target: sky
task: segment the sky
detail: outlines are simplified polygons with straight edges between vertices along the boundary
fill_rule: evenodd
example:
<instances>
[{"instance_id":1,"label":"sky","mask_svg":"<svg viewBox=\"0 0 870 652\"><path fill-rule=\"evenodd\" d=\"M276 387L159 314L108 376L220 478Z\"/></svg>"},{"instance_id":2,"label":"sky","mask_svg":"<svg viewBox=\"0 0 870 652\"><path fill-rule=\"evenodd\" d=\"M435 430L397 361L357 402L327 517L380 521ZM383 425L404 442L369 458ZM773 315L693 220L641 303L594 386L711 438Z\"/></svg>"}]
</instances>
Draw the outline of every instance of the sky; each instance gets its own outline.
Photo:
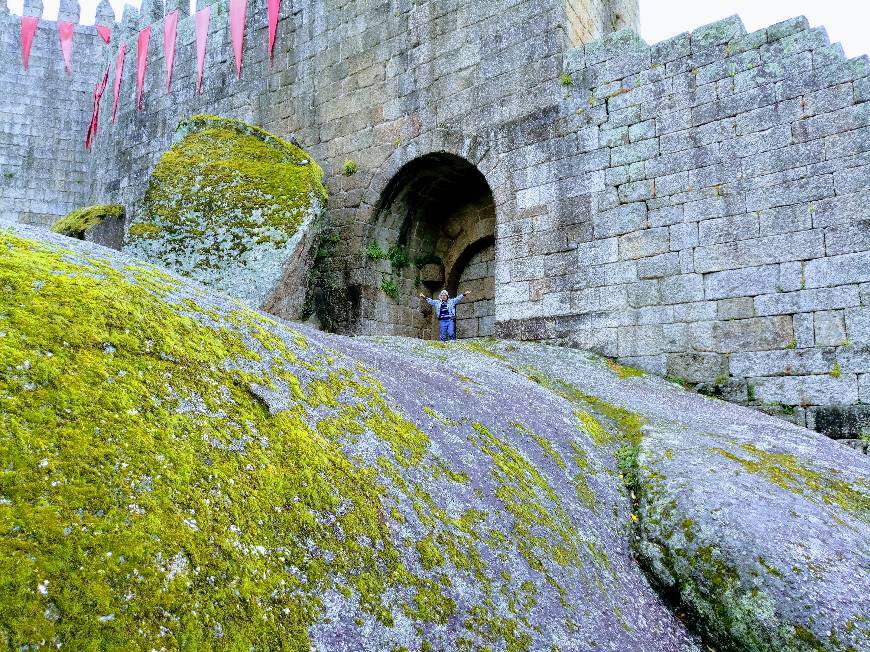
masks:
<instances>
[{"instance_id":1,"label":"sky","mask_svg":"<svg viewBox=\"0 0 870 652\"><path fill-rule=\"evenodd\" d=\"M741 17L748 31L759 29L794 16L805 15L813 27L826 27L831 42L840 42L849 58L870 53L870 1L864 0L640 0L640 34L647 42L652 44L685 31L690 31L700 26L734 14ZM96 6L99 0L81 0L83 24L93 23ZM55 19L59 0L43 0L46 18ZM15 13L21 14L22 0L8 0L9 7ZM110 0L119 19L125 0ZM129 3L138 6L138 0Z\"/></svg>"}]
</instances>

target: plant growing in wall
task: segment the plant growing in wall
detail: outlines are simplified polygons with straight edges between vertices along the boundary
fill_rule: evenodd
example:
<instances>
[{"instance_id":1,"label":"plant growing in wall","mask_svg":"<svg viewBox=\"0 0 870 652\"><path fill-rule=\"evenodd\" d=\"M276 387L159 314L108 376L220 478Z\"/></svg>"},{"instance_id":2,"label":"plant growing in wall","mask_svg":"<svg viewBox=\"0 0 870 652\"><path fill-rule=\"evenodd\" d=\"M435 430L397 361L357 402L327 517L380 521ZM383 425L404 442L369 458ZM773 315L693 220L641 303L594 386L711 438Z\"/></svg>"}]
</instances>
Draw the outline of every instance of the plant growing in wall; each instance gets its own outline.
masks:
<instances>
[{"instance_id":1,"label":"plant growing in wall","mask_svg":"<svg viewBox=\"0 0 870 652\"><path fill-rule=\"evenodd\" d=\"M342 170L344 175L349 177L355 174L357 170L357 165L355 161L349 159L344 162Z\"/></svg>"},{"instance_id":2,"label":"plant growing in wall","mask_svg":"<svg viewBox=\"0 0 870 652\"><path fill-rule=\"evenodd\" d=\"M397 244L390 247L387 255L391 263L393 270L397 271L403 269L409 265L410 260L405 250L402 246Z\"/></svg>"},{"instance_id":3,"label":"plant growing in wall","mask_svg":"<svg viewBox=\"0 0 870 652\"><path fill-rule=\"evenodd\" d=\"M375 240L370 243L365 251L365 254L368 259L374 261L385 259L386 255Z\"/></svg>"},{"instance_id":4,"label":"plant growing in wall","mask_svg":"<svg viewBox=\"0 0 870 652\"><path fill-rule=\"evenodd\" d=\"M566 71L562 71L559 77L559 81L561 85L567 87L573 85L573 79L571 75Z\"/></svg>"},{"instance_id":5,"label":"plant growing in wall","mask_svg":"<svg viewBox=\"0 0 870 652\"><path fill-rule=\"evenodd\" d=\"M388 296L393 299L397 299L398 295L398 286L395 280L391 276L387 276L382 279L381 286L382 291Z\"/></svg>"}]
</instances>

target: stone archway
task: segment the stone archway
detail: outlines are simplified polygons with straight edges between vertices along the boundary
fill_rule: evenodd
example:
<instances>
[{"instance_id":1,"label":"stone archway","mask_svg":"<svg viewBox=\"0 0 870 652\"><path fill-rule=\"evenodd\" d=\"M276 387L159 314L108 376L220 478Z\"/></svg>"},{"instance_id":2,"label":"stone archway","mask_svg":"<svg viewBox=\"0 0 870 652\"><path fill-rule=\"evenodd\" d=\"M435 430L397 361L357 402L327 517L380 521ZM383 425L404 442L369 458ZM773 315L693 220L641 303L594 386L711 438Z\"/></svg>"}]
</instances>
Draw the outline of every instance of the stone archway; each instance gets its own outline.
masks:
<instances>
[{"instance_id":1,"label":"stone archway","mask_svg":"<svg viewBox=\"0 0 870 652\"><path fill-rule=\"evenodd\" d=\"M494 328L495 205L490 187L482 173L465 158L440 151L419 157L404 165L387 184L380 197L368 230L365 254L366 265L365 282L361 288L357 331L364 333L388 333L429 339L436 335L430 307L416 297L421 293L433 295L445 287L453 294L458 290L472 290L471 299L461 304L457 316L458 337L492 335Z\"/></svg>"}]
</instances>

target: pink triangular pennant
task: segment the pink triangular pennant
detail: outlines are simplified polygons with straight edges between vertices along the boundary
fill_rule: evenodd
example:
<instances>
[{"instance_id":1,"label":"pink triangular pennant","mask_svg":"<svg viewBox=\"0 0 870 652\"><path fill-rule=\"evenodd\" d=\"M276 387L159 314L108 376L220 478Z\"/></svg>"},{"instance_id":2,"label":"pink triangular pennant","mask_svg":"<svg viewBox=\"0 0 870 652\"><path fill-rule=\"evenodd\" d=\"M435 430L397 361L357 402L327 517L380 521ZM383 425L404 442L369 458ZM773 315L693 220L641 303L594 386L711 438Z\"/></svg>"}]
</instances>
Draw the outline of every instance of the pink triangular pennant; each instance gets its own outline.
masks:
<instances>
[{"instance_id":1,"label":"pink triangular pennant","mask_svg":"<svg viewBox=\"0 0 870 652\"><path fill-rule=\"evenodd\" d=\"M97 32L107 45L109 44L111 39L111 30L109 27L102 25L94 25Z\"/></svg>"},{"instance_id":2,"label":"pink triangular pennant","mask_svg":"<svg viewBox=\"0 0 870 652\"><path fill-rule=\"evenodd\" d=\"M270 63L272 59L274 43L276 35L277 27L280 11L280 0L268 0L268 42Z\"/></svg>"},{"instance_id":3,"label":"pink triangular pennant","mask_svg":"<svg viewBox=\"0 0 870 652\"><path fill-rule=\"evenodd\" d=\"M137 111L141 110L141 101L147 63L148 48L150 41L151 27L149 26L140 30L138 36L137 61L137 99L136 101Z\"/></svg>"},{"instance_id":4,"label":"pink triangular pennant","mask_svg":"<svg viewBox=\"0 0 870 652\"><path fill-rule=\"evenodd\" d=\"M24 69L27 70L31 48L39 21L39 17L26 16L22 16L21 29L22 53Z\"/></svg>"},{"instance_id":5,"label":"pink triangular pennant","mask_svg":"<svg viewBox=\"0 0 870 652\"><path fill-rule=\"evenodd\" d=\"M171 82L175 53L177 25L179 14L177 9L167 14L164 18L164 48L167 76L166 89L169 94Z\"/></svg>"},{"instance_id":6,"label":"pink triangular pennant","mask_svg":"<svg viewBox=\"0 0 870 652\"><path fill-rule=\"evenodd\" d=\"M198 94L201 94L201 90L203 70L209 24L211 11L210 5L196 12L195 17L195 35L197 59L197 68L198 72L197 89Z\"/></svg>"},{"instance_id":7,"label":"pink triangular pennant","mask_svg":"<svg viewBox=\"0 0 870 652\"><path fill-rule=\"evenodd\" d=\"M65 21L58 21L57 24L62 53L64 59L67 76L71 76L71 64L73 39L75 26L73 23Z\"/></svg>"},{"instance_id":8,"label":"pink triangular pennant","mask_svg":"<svg viewBox=\"0 0 870 652\"><path fill-rule=\"evenodd\" d=\"M120 88L126 51L126 43L121 43L117 53L115 65L115 74L113 90L113 100L112 121L114 124L118 105Z\"/></svg>"},{"instance_id":9,"label":"pink triangular pennant","mask_svg":"<svg viewBox=\"0 0 870 652\"><path fill-rule=\"evenodd\" d=\"M240 76L242 61L242 54L246 16L247 0L230 0L229 5L231 37L234 51L237 75L237 80Z\"/></svg>"}]
</instances>

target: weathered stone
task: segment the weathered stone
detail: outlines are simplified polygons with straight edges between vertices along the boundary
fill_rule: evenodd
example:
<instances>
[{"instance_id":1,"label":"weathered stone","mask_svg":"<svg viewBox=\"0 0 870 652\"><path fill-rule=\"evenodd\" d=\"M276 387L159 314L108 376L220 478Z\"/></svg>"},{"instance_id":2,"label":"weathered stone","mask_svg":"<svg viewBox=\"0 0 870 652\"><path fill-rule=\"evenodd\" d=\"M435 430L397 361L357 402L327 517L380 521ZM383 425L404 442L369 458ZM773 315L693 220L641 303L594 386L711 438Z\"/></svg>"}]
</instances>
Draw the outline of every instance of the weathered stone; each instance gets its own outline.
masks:
<instances>
[{"instance_id":1,"label":"weathered stone","mask_svg":"<svg viewBox=\"0 0 870 652\"><path fill-rule=\"evenodd\" d=\"M844 318L842 311L821 311L814 314L815 339L816 345L821 346L842 346L846 341L846 332Z\"/></svg>"},{"instance_id":2,"label":"weathered stone","mask_svg":"<svg viewBox=\"0 0 870 652\"><path fill-rule=\"evenodd\" d=\"M174 145L153 171L143 212L128 225L125 251L230 293L258 308L291 295L295 298L280 311L288 318L299 316L305 298L309 250L313 243L313 224L323 209L327 194L322 184L322 170L304 150L242 122L198 115L179 127Z\"/></svg>"},{"instance_id":3,"label":"weathered stone","mask_svg":"<svg viewBox=\"0 0 870 652\"><path fill-rule=\"evenodd\" d=\"M785 405L826 405L834 403L856 403L858 396L858 388L856 376L844 373L840 378L829 375L814 375L787 377L768 377L751 379L755 396L758 400L770 403L779 403Z\"/></svg>"},{"instance_id":4,"label":"weathered stone","mask_svg":"<svg viewBox=\"0 0 870 652\"><path fill-rule=\"evenodd\" d=\"M835 352L831 349L789 349L791 350L743 352L734 353L729 356L729 369L733 375L743 377L776 376L792 376L810 374L829 374L837 360Z\"/></svg>"},{"instance_id":5,"label":"weathered stone","mask_svg":"<svg viewBox=\"0 0 870 652\"><path fill-rule=\"evenodd\" d=\"M713 353L689 352L691 353L673 353L667 355L667 375L693 383L708 382L713 381L727 371L727 360L725 356Z\"/></svg>"},{"instance_id":6,"label":"weathered stone","mask_svg":"<svg viewBox=\"0 0 870 652\"><path fill-rule=\"evenodd\" d=\"M14 65L0 79L14 89L0 162L0 221L49 224L72 209L104 200L124 204L134 224L143 218L149 174L171 145L171 127L199 110L257 123L280 136L295 135L325 167L330 207L316 236L311 278L298 278L269 309L286 315L299 308L297 287L311 287L304 310L314 309L325 328L348 333L389 333L431 338L431 317L418 310L417 263L440 260L450 289L460 280L489 294L461 307L464 333L511 332L615 352L617 327L683 325L716 351L719 332L700 323L750 317L792 316L795 346L817 348L814 313L868 304L868 238L862 222L870 219L870 59L845 60L823 33L799 18L748 34L734 17L649 47L631 30L600 38L638 15L632 2L516 2L458 3L435 9L425 3L400 3L386 14L366 4L313 3L311 10L281 12L273 64L269 66L261 39L245 38L241 79L232 79L232 50L223 10L215 5L201 95L180 92L196 87L190 24L182 21L173 85L165 93L164 56L153 36L140 111L123 91L112 130L104 97L97 145L89 155L71 134L91 119L93 88L122 41L129 47L122 89L134 89L135 69L130 53L139 29L180 4L172 0L128 10L108 49L90 29L76 31L74 76L64 79L61 56L46 57L38 34L27 76ZM17 18L0 18L2 60L20 61ZM660 369L665 359L653 337L634 340L651 343L656 352L637 350L631 357ZM862 318L846 313L845 329L862 333ZM492 257L488 263L468 262L492 243ZM730 380L729 397L745 388L745 377ZM689 353L688 336L668 343ZM532 25L563 25L564 35ZM374 241L392 261L367 249ZM51 156L31 147L37 136Z\"/></svg>"},{"instance_id":7,"label":"weathered stone","mask_svg":"<svg viewBox=\"0 0 870 652\"><path fill-rule=\"evenodd\" d=\"M717 302L717 316L721 319L740 319L755 316L754 302L752 297L739 297L737 298L723 299Z\"/></svg>"},{"instance_id":8,"label":"weathered stone","mask_svg":"<svg viewBox=\"0 0 870 652\"><path fill-rule=\"evenodd\" d=\"M773 264L768 266L726 271L704 275L705 295L706 299L721 299L735 297L760 295L776 291L779 278L779 268Z\"/></svg>"},{"instance_id":9,"label":"weathered stone","mask_svg":"<svg viewBox=\"0 0 870 652\"><path fill-rule=\"evenodd\" d=\"M860 305L860 299L857 287L853 285L821 290L802 290L795 292L780 292L773 294L767 294L755 297L756 312L760 315L772 315L835 309Z\"/></svg>"}]
</instances>

